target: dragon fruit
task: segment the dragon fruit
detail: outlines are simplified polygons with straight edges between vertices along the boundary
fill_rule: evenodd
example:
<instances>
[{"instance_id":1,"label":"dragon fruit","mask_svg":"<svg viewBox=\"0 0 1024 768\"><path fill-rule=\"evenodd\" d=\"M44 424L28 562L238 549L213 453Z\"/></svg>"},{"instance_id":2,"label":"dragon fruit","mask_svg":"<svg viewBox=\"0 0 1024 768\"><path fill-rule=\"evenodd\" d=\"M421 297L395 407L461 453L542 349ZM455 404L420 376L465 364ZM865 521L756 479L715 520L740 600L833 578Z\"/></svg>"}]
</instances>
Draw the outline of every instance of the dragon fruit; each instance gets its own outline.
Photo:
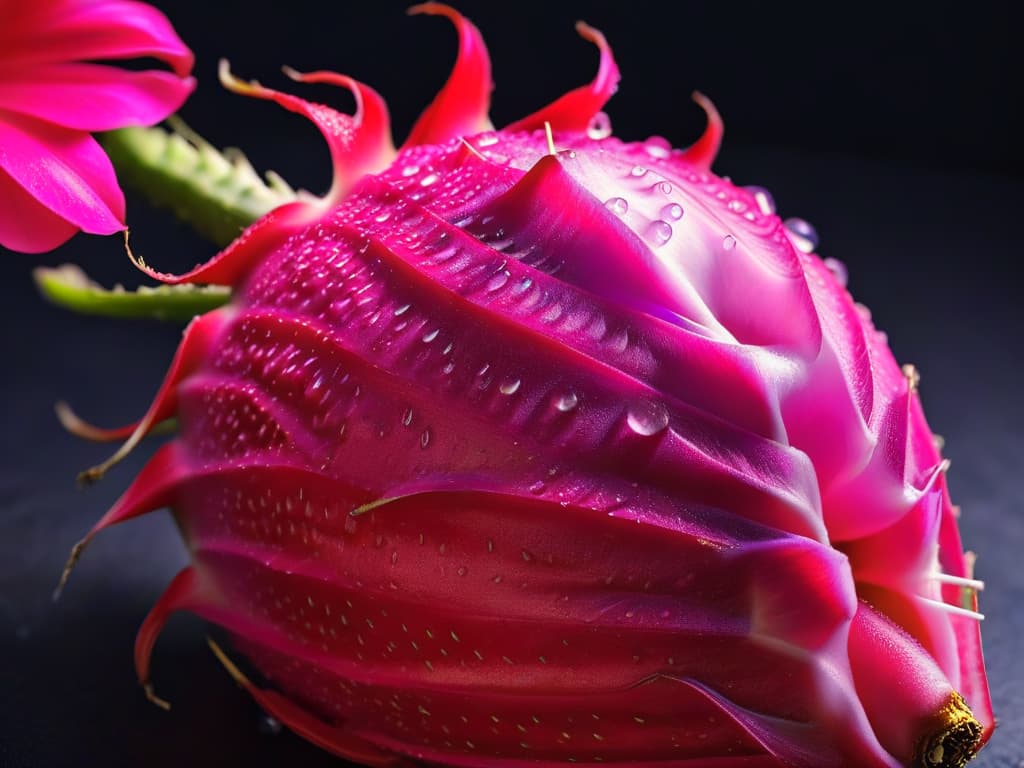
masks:
<instances>
[{"instance_id":1,"label":"dragon fruit","mask_svg":"<svg viewBox=\"0 0 1024 768\"><path fill-rule=\"evenodd\" d=\"M764 190L738 187L709 171L722 137L722 122L706 98L707 131L685 151L656 138L632 144L613 138L602 108L617 86L619 72L603 35L582 23L577 29L601 51L595 80L498 132L489 124L490 63L476 27L447 6L430 3L415 9L449 17L459 30L459 56L449 80L396 153L383 100L366 85L332 73L290 74L302 82L332 82L352 90L358 106L353 117L223 74L227 86L304 114L317 124L330 146L335 180L326 198L291 201L260 219L217 257L182 276L148 272L166 282L231 285L233 301L193 321L151 409L138 424L91 436L128 439L117 455L88 474L94 480L160 422L175 415L181 427L91 533L162 507L172 508L192 557L142 625L135 650L138 674L152 700L149 657L168 614L187 609L219 626L264 682L254 683L218 645L215 652L266 711L315 744L361 764L382 765L413 759L463 767L577 762L718 766L961 766L991 736L993 720L982 658L972 561L963 553L942 459L922 413L913 368L899 366L836 270L818 259L808 230L781 222Z\"/></svg>"}]
</instances>

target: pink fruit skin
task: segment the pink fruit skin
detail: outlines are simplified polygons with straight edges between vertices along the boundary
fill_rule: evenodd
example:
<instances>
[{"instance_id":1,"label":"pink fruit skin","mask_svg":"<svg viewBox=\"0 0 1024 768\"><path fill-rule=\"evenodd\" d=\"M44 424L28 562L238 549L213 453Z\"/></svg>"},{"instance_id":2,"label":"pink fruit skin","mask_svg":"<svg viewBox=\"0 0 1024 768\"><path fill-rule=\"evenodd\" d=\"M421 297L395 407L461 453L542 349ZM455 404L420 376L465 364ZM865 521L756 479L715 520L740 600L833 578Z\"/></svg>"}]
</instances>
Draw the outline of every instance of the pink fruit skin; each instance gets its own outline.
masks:
<instances>
[{"instance_id":1,"label":"pink fruit skin","mask_svg":"<svg viewBox=\"0 0 1024 768\"><path fill-rule=\"evenodd\" d=\"M169 612L188 609L221 626L269 687L258 687L228 665L264 707L307 738L345 757L376 766L408 759L463 766L617 762L711 767L961 765L993 729L973 593L940 456L921 410L911 370L901 371L881 337L833 274L754 195L709 172L722 127L711 106L706 136L687 151L608 138L593 119L617 84L618 72L600 32L580 28L602 51L598 79L503 131L485 129L491 71L477 30L448 8L429 4L459 25L461 50L456 73L395 157L380 97L350 80L362 106L352 119L252 85L232 85L312 116L331 143L337 178L328 199L279 208L216 259L179 279L236 284L236 300L191 324L167 382L137 433L175 412L182 426L95 530L166 505L173 509L193 558L146 620L137 645L138 674L148 685L150 651Z\"/></svg>"}]
</instances>

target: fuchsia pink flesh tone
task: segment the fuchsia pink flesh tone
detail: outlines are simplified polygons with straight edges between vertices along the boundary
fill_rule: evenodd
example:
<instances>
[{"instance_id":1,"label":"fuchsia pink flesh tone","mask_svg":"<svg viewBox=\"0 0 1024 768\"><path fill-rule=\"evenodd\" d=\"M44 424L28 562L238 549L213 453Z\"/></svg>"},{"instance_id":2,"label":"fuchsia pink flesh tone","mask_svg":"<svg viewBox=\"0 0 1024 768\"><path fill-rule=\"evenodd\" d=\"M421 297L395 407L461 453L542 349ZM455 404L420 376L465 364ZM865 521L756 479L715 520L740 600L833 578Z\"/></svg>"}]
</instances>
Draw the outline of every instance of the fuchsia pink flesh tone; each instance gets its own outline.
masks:
<instances>
[{"instance_id":1,"label":"fuchsia pink flesh tone","mask_svg":"<svg viewBox=\"0 0 1024 768\"><path fill-rule=\"evenodd\" d=\"M169 613L187 609L228 630L234 647L268 682L258 687L216 650L263 707L304 736L339 755L375 766L411 759L462 766L621 762L689 766L961 766L993 730L977 622L975 586L946 489L945 468L922 413L911 370L900 370L880 335L820 259L805 251L762 200L708 171L723 129L708 101L708 131L690 150L673 150L660 140L628 144L606 135L598 112L617 86L618 72L603 35L581 25L602 56L597 79L503 131L486 130L491 70L477 29L449 8L430 3L416 10L447 15L458 27L461 51L451 79L395 155L382 100L365 86L325 72L296 78L339 83L355 92L359 107L352 117L225 76L230 86L276 101L315 120L331 147L336 179L327 199L286 205L257 223L222 254L177 281L226 283L238 288L233 303L192 322L164 387L134 435L177 413L181 436L163 448L93 531L161 507L172 507L193 556L139 631L136 659L141 681L150 683L150 652Z\"/></svg>"}]
</instances>

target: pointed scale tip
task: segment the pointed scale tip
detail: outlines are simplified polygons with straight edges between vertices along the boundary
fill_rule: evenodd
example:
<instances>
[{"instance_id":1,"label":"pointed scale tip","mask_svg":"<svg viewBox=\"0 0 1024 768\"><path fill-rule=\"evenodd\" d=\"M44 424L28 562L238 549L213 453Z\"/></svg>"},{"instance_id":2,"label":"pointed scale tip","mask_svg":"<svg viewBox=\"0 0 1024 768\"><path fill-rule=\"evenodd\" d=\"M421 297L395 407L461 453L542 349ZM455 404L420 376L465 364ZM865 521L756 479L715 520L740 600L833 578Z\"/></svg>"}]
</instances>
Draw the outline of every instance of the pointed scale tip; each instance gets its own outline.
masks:
<instances>
[{"instance_id":1,"label":"pointed scale tip","mask_svg":"<svg viewBox=\"0 0 1024 768\"><path fill-rule=\"evenodd\" d=\"M408 10L409 15L444 15L455 25L458 36L458 54L450 76L435 98L416 121L403 147L444 142L457 137L475 134L493 128L489 119L490 95L493 88L490 59L480 31L470 21L448 5L433 2L411 6Z\"/></svg>"},{"instance_id":2,"label":"pointed scale tip","mask_svg":"<svg viewBox=\"0 0 1024 768\"><path fill-rule=\"evenodd\" d=\"M333 197L348 190L338 183L338 167L344 163L344 152L336 148L337 140L332 129L340 130L351 118L334 112L326 107L310 104L299 99L265 88L256 81L243 82L231 73L228 59L220 59L218 69L219 80L225 88L239 94L275 101L291 111L303 114L316 124L327 141L335 171L330 195L325 199L303 197L276 207L253 224L215 256L186 273L176 274L161 272L147 264L143 257L134 253L131 247L128 228L124 232L124 243L126 254L133 265L150 278L169 285L200 284L232 287L240 284L258 262L295 232L305 227L323 215L324 209L332 205ZM82 474L80 482L93 482L93 472Z\"/></svg>"},{"instance_id":3,"label":"pointed scale tip","mask_svg":"<svg viewBox=\"0 0 1024 768\"><path fill-rule=\"evenodd\" d=\"M115 453L103 462L80 473L77 481L82 485L90 485L98 481L114 466L130 454L139 443L160 423L174 415L177 409L178 384L195 369L207 354L230 317L230 313L219 308L196 318L185 329L182 340L169 369L150 407Z\"/></svg>"},{"instance_id":4,"label":"pointed scale tip","mask_svg":"<svg viewBox=\"0 0 1024 768\"><path fill-rule=\"evenodd\" d=\"M598 71L591 83L572 90L536 112L507 126L506 131L528 131L542 128L545 122L549 122L555 131L585 131L595 116L605 105L617 89L620 78L620 73L607 40L601 32L579 20L576 25L576 31L586 40L596 45L601 53Z\"/></svg>"},{"instance_id":5,"label":"pointed scale tip","mask_svg":"<svg viewBox=\"0 0 1024 768\"><path fill-rule=\"evenodd\" d=\"M232 75L227 60L221 59L219 69L219 79L226 88L240 94L271 101L288 110L307 117L320 131L328 145L333 167L333 179L331 188L325 198L312 207L316 213L333 208L363 175L383 169L393 160L395 154L391 138L388 112L384 99L371 88L347 76L325 71L301 73L289 67L284 68L285 74L294 80L305 83L326 83L345 87L353 93L357 106L355 115L345 115L323 105L310 102L295 96L262 86L256 81L244 82Z\"/></svg>"},{"instance_id":6,"label":"pointed scale tip","mask_svg":"<svg viewBox=\"0 0 1024 768\"><path fill-rule=\"evenodd\" d=\"M195 610L201 602L199 577L193 567L189 566L180 571L171 582L143 621L136 636L134 651L134 660L137 676L148 701L165 710L170 710L170 703L156 694L150 678L150 664L153 648L167 621L172 614L181 610Z\"/></svg>"},{"instance_id":7,"label":"pointed scale tip","mask_svg":"<svg viewBox=\"0 0 1024 768\"><path fill-rule=\"evenodd\" d=\"M55 602L59 599L73 570L92 539L103 530L111 526L169 506L178 485L188 470L181 459L178 446L174 441L161 447L146 464L128 488L107 512L71 550L52 597Z\"/></svg>"},{"instance_id":8,"label":"pointed scale tip","mask_svg":"<svg viewBox=\"0 0 1024 768\"><path fill-rule=\"evenodd\" d=\"M243 95L256 95L259 91L264 90L258 81L244 81L234 76L231 70L229 59L221 58L218 62L218 79L221 85L228 90Z\"/></svg>"},{"instance_id":9,"label":"pointed scale tip","mask_svg":"<svg viewBox=\"0 0 1024 768\"><path fill-rule=\"evenodd\" d=\"M719 113L711 100L699 91L693 91L692 98L705 112L707 123L706 129L697 141L679 155L681 160L704 170L710 170L720 148L724 132L724 124Z\"/></svg>"},{"instance_id":10,"label":"pointed scale tip","mask_svg":"<svg viewBox=\"0 0 1024 768\"><path fill-rule=\"evenodd\" d=\"M65 401L58 401L54 407L55 413L59 423L65 431L81 439L97 442L112 442L126 439L137 429L138 421L118 428L101 428L87 422L77 415L70 405Z\"/></svg>"}]
</instances>

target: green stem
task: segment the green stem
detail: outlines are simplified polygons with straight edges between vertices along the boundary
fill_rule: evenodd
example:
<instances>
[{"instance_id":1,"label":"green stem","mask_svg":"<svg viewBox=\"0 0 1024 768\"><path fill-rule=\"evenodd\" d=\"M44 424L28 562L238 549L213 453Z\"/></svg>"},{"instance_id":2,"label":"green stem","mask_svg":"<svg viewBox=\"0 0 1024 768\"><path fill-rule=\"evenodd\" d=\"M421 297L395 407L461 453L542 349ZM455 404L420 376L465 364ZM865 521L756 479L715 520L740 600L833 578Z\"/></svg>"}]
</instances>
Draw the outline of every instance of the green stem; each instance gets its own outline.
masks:
<instances>
[{"instance_id":1,"label":"green stem","mask_svg":"<svg viewBox=\"0 0 1024 768\"><path fill-rule=\"evenodd\" d=\"M283 179L269 171L264 182L241 152L230 149L219 151L191 130L180 119L173 117L167 121L172 129L130 127L102 134L101 140L116 169L120 181L140 191L154 204L171 208L177 217L188 222L201 234L222 247L231 242L250 224L277 206L296 199L297 195Z\"/></svg>"},{"instance_id":2,"label":"green stem","mask_svg":"<svg viewBox=\"0 0 1024 768\"><path fill-rule=\"evenodd\" d=\"M112 289L106 289L94 282L77 266L68 264L55 268L38 267L33 273L37 286L45 297L55 304L79 313L122 318L153 318L162 320L185 321L227 303L230 299L230 289L222 286L164 285L155 287L143 286L131 291L118 286Z\"/></svg>"}]
</instances>

